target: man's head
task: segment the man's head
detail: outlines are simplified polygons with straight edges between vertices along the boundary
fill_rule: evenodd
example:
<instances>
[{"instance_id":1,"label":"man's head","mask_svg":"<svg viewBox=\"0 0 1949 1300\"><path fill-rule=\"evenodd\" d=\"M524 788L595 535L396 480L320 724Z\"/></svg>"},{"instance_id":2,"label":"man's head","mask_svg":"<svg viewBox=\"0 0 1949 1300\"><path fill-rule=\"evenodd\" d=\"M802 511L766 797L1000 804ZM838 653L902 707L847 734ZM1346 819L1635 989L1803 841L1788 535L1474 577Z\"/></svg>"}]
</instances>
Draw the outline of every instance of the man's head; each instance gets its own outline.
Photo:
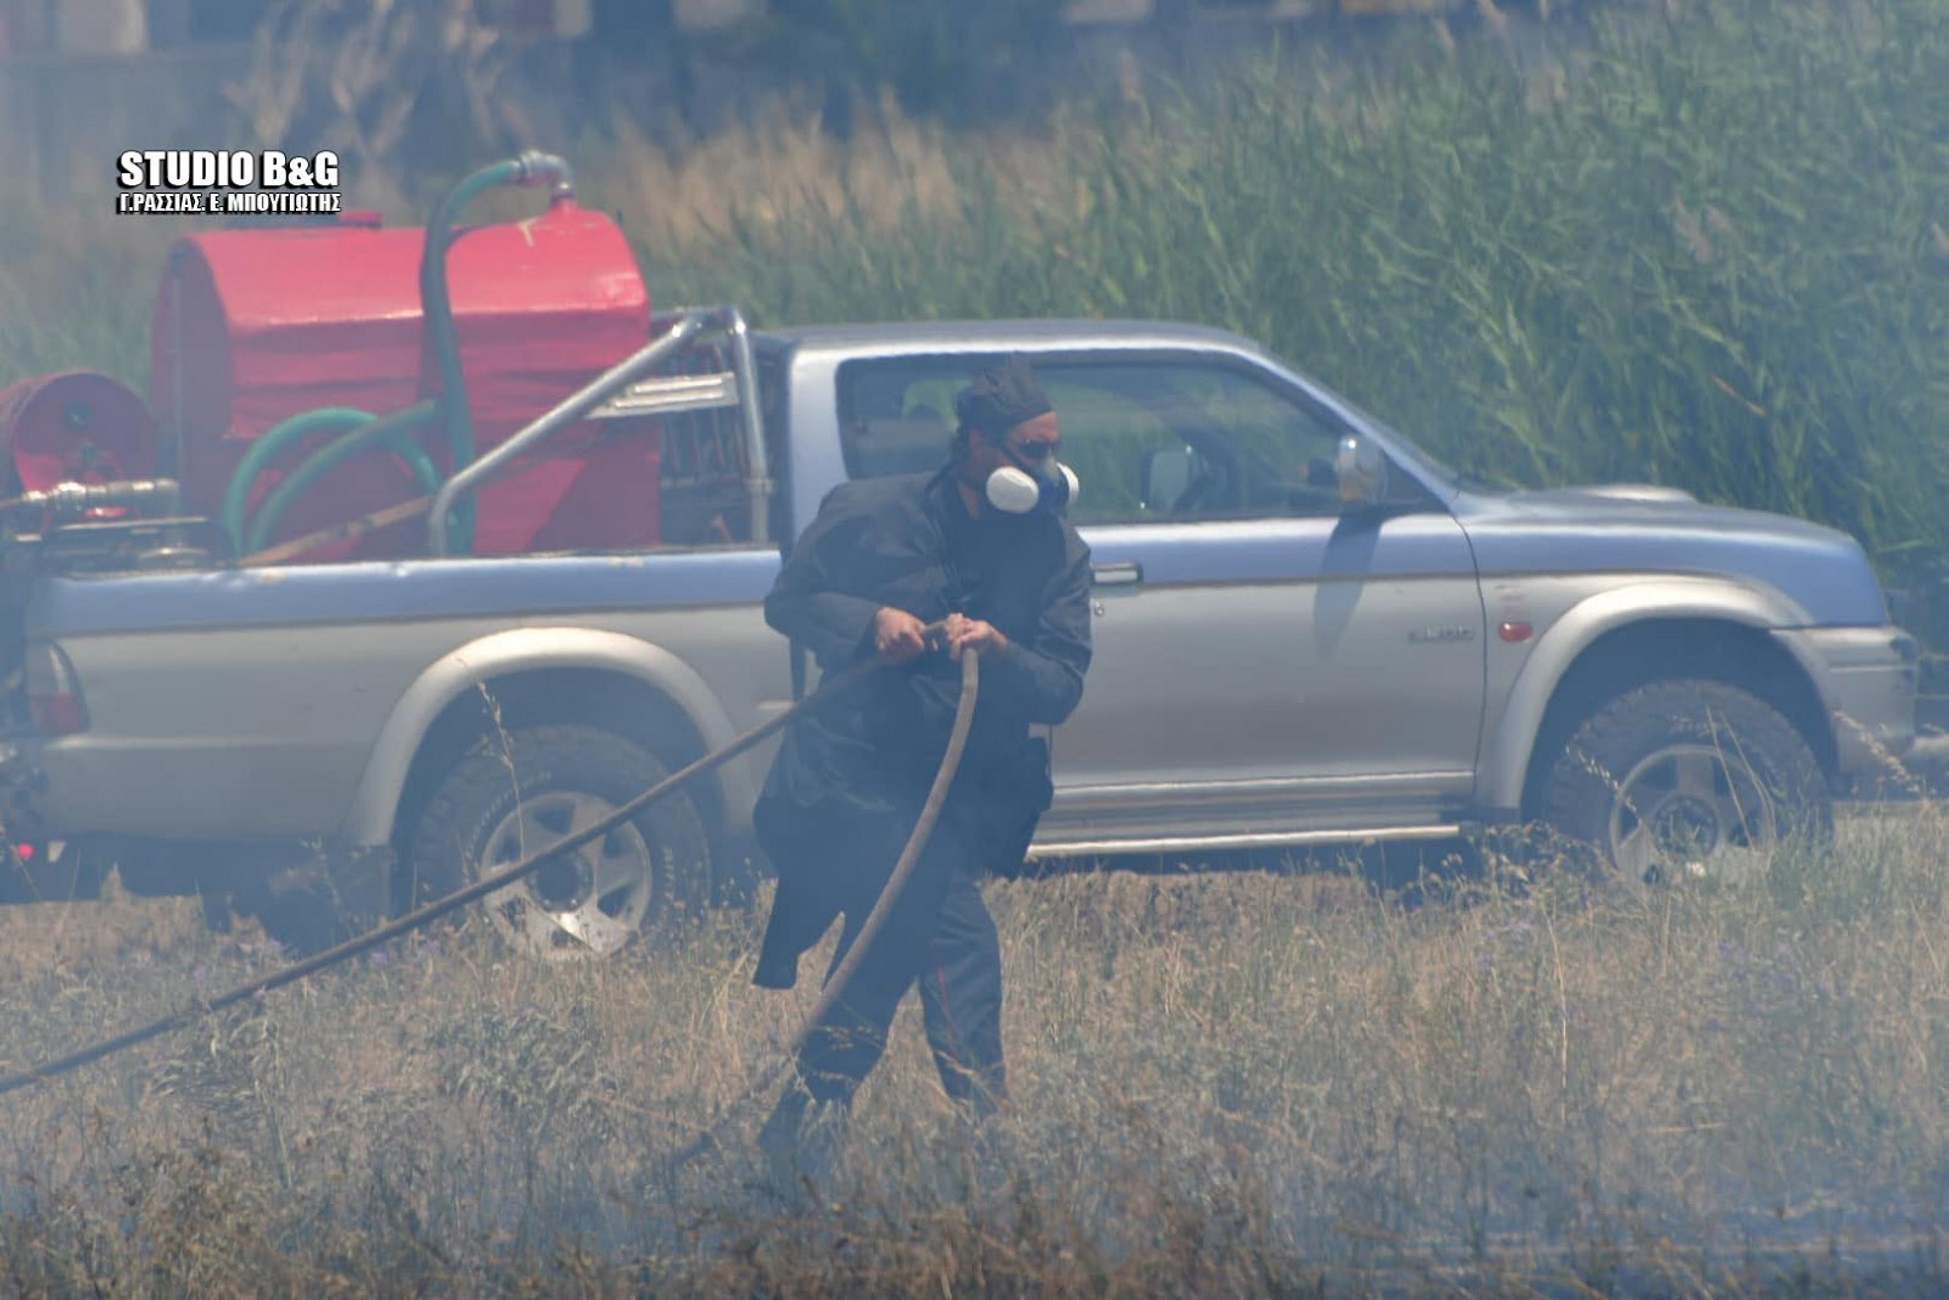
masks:
<instances>
[{"instance_id":1,"label":"man's head","mask_svg":"<svg viewBox=\"0 0 1949 1300\"><path fill-rule=\"evenodd\" d=\"M1049 400L1026 360L1019 356L981 373L956 397L957 430L954 443L954 461L961 480L982 494L991 474L1009 466L1035 475L1052 461L1060 447L1059 423Z\"/></svg>"}]
</instances>

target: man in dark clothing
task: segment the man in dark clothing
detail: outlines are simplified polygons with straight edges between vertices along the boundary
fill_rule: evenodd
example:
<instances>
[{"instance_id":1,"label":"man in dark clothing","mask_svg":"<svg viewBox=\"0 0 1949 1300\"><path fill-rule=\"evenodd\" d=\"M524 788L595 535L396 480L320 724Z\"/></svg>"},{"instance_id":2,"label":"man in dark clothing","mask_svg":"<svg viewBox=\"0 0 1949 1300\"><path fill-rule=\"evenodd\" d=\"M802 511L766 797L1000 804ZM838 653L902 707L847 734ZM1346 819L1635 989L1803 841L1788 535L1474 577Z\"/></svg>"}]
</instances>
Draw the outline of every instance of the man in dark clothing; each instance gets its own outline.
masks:
<instances>
[{"instance_id":1,"label":"man in dark clothing","mask_svg":"<svg viewBox=\"0 0 1949 1300\"><path fill-rule=\"evenodd\" d=\"M980 692L964 755L932 835L902 893L833 1009L808 1037L796 1063L797 1075L760 1140L774 1158L796 1146L807 1102L832 1102L839 1115L880 1056L898 1001L918 981L930 1044L947 1093L985 1115L1001 1102L1006 1087L1000 1031L1001 973L996 932L978 892L983 869L1019 864L1051 794L1048 750L1030 727L1061 722L1077 707L1090 658L1088 549L1059 511L1076 480L1055 458L1060 433L1055 414L1028 366L1018 359L981 375L957 400L958 426L946 465L937 472L852 482L832 491L795 549L765 604L769 624L811 651L827 676L876 653L891 665L789 727L755 813L758 834L780 877L754 982L766 987L793 987L801 958L844 913L836 970L889 878L944 756L960 691L959 652L981 654ZM944 621L946 655L924 643L923 628Z\"/></svg>"}]
</instances>

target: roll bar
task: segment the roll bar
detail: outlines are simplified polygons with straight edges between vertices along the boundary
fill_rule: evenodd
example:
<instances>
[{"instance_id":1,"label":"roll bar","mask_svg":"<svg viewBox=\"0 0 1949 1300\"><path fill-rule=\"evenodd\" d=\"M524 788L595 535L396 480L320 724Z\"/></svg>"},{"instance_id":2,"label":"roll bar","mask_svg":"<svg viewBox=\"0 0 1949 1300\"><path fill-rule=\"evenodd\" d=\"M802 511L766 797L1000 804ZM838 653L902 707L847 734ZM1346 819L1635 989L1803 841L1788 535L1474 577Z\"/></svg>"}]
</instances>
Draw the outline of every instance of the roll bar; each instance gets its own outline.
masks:
<instances>
[{"instance_id":1,"label":"roll bar","mask_svg":"<svg viewBox=\"0 0 1949 1300\"><path fill-rule=\"evenodd\" d=\"M660 313L651 317L653 340L448 479L436 496L429 513L429 554L439 557L449 553L449 515L459 497L502 473L517 458L581 419L608 419L724 408L737 408L752 540L768 541L769 498L772 492L749 326L735 307L721 306ZM728 343L731 370L704 374L643 378L648 372L689 346L716 341Z\"/></svg>"}]
</instances>

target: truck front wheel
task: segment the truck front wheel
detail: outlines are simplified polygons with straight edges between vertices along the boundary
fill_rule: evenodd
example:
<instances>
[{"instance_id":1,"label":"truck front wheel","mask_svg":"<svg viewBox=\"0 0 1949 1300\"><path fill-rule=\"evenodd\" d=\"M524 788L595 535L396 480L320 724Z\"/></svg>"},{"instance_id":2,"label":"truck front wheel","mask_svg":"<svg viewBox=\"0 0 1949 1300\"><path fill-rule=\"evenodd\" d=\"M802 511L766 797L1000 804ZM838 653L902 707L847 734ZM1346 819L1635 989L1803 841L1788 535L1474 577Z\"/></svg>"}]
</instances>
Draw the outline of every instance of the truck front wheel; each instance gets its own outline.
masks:
<instances>
[{"instance_id":1,"label":"truck front wheel","mask_svg":"<svg viewBox=\"0 0 1949 1300\"><path fill-rule=\"evenodd\" d=\"M1583 722L1546 773L1539 807L1545 823L1596 854L1599 866L1627 883L1654 884L1690 877L1749 878L1761 872L1787 837L1799 831L1824 836L1832 829L1832 799L1815 756L1797 728L1770 705L1747 691L1714 680L1673 680L1642 686L1617 697Z\"/></svg>"},{"instance_id":2,"label":"truck front wheel","mask_svg":"<svg viewBox=\"0 0 1949 1300\"><path fill-rule=\"evenodd\" d=\"M585 726L547 724L483 738L448 774L420 817L404 862L406 897L416 904L432 900L516 863L616 810L668 775L666 767L645 749L613 733ZM679 789L610 832L482 899L482 909L502 937L519 950L550 959L610 955L645 929L698 902L708 877L710 847L704 823L688 794Z\"/></svg>"}]
</instances>

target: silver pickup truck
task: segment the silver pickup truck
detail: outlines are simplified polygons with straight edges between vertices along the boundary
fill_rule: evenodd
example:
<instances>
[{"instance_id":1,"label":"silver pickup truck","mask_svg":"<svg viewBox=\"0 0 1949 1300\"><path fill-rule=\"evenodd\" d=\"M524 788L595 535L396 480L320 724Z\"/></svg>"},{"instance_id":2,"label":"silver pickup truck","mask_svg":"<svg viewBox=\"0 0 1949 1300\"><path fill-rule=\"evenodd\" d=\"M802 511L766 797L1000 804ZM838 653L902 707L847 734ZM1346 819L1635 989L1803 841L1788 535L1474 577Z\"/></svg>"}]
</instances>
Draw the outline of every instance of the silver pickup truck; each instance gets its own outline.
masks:
<instances>
[{"instance_id":1,"label":"silver pickup truck","mask_svg":"<svg viewBox=\"0 0 1949 1300\"><path fill-rule=\"evenodd\" d=\"M112 545L113 521L50 531L16 601L25 718L0 755L7 836L26 846L33 888L86 888L112 863L131 890L240 889L327 863L385 867L394 904L536 848L783 709L810 685L789 647L764 624L760 605L795 534L843 479L928 470L943 461L954 391L977 369L1013 351L1029 356L1051 394L1082 490L1071 514L1093 550L1095 659L1080 710L1052 736L1056 796L1031 856L1202 855L1236 849L1445 838L1501 823L1547 822L1636 879L1736 864L1768 851L1801 817L1819 824L1859 775L1912 744L1918 645L1892 622L1861 546L1831 529L1642 485L1516 492L1477 486L1246 339L1170 323L1048 322L854 325L743 334L745 374L610 383L607 400L744 430L729 491L683 539L626 553L441 556L439 504L429 558L248 568L182 544ZM546 951L607 951L749 860L748 817L771 750L738 761L489 909L511 934Z\"/></svg>"}]
</instances>

